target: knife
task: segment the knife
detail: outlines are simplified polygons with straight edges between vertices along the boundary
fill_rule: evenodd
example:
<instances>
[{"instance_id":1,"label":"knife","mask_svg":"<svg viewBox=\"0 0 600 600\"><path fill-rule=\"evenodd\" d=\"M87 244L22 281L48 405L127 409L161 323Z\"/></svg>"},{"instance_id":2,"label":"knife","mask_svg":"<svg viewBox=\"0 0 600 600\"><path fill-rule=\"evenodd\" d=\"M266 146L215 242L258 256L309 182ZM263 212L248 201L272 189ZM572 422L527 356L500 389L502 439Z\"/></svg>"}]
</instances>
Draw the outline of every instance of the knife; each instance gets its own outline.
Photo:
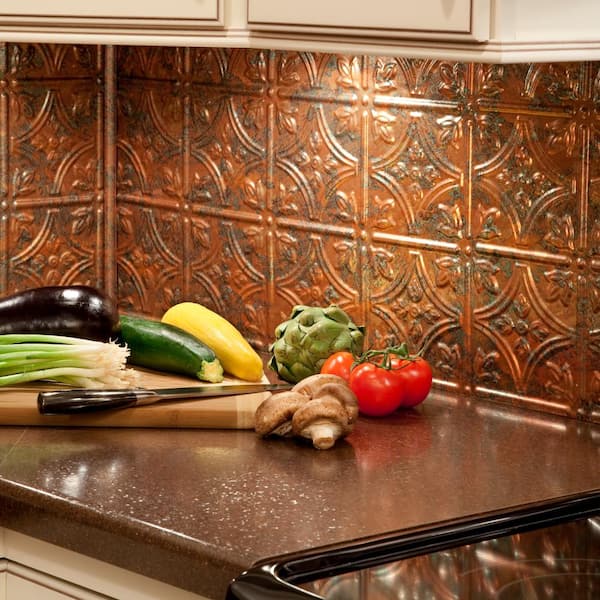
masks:
<instances>
[{"instance_id":1,"label":"knife","mask_svg":"<svg viewBox=\"0 0 600 600\"><path fill-rule=\"evenodd\" d=\"M143 388L121 389L70 389L39 392L37 400L39 414L66 414L83 413L145 405L167 400L190 399L205 399L214 397L287 390L291 389L292 384L243 384L241 385L211 385L187 387L149 389Z\"/></svg>"}]
</instances>

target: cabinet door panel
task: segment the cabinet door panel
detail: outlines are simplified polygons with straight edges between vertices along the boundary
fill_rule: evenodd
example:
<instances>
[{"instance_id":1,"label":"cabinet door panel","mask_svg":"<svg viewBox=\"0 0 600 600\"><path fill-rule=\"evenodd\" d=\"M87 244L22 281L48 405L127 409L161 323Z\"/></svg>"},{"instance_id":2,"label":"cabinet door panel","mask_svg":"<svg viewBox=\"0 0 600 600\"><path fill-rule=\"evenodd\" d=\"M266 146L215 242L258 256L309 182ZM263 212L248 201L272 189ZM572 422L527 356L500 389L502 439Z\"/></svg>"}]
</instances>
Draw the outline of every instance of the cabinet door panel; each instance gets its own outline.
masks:
<instances>
[{"instance_id":1,"label":"cabinet door panel","mask_svg":"<svg viewBox=\"0 0 600 600\"><path fill-rule=\"evenodd\" d=\"M21 0L20 2L4 3L0 10L0 16L29 17L53 17L110 18L168 19L166 20L187 19L216 20L219 16L219 0L179 0L169 3L162 0L148 0L136 3L124 2L120 0L103 0L103 2L92 2L88 3L80 0L59 0L49 3L45 0Z\"/></svg>"},{"instance_id":2,"label":"cabinet door panel","mask_svg":"<svg viewBox=\"0 0 600 600\"><path fill-rule=\"evenodd\" d=\"M489 32L489 20L486 27L475 18L479 12L485 13L485 17L489 18L489 0L404 0L393 2L386 0L326 0L303 0L299 2L295 0L248 0L248 22L257 29L292 28L299 31L338 30L342 33L346 30L351 33L359 29L362 33L383 36L398 36L399 33L420 35L424 33L474 36L480 34L480 25ZM480 11L479 6L488 9Z\"/></svg>"},{"instance_id":3,"label":"cabinet door panel","mask_svg":"<svg viewBox=\"0 0 600 600\"><path fill-rule=\"evenodd\" d=\"M6 600L114 600L108 597L80 587L20 565L13 564L6 575Z\"/></svg>"}]
</instances>

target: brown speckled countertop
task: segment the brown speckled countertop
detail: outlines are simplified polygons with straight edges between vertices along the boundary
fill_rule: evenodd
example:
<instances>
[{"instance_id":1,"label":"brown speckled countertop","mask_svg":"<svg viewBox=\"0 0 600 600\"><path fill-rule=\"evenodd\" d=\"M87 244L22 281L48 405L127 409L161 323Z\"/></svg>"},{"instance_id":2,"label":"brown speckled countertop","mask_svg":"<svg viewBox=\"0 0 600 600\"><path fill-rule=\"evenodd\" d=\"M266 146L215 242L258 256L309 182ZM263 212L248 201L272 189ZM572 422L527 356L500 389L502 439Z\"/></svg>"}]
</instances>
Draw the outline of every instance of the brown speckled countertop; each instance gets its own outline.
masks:
<instances>
[{"instance_id":1,"label":"brown speckled countertop","mask_svg":"<svg viewBox=\"0 0 600 600\"><path fill-rule=\"evenodd\" d=\"M250 566L273 557L324 547L334 546L448 520L600 488L600 426L483 403L474 405L434 393L419 409L384 419L360 419L351 437L331 450L322 452L289 440L260 440L252 431L41 428L0 427L0 526L8 527L216 599L223 598L229 581Z\"/></svg>"}]
</instances>

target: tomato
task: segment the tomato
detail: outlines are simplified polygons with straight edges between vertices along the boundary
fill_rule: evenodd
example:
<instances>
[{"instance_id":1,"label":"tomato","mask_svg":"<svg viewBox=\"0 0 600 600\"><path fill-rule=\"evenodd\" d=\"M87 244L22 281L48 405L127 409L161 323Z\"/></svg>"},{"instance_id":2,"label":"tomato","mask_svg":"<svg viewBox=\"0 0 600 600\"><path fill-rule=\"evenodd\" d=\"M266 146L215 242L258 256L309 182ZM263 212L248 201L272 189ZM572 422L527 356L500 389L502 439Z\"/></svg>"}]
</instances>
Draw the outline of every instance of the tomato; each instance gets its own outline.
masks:
<instances>
[{"instance_id":1,"label":"tomato","mask_svg":"<svg viewBox=\"0 0 600 600\"><path fill-rule=\"evenodd\" d=\"M383 416L391 414L403 404L405 391L405 385L403 379L398 376L395 369L387 369L370 362L364 362L355 367L350 374L349 384L357 399L360 413L369 416Z\"/></svg>"},{"instance_id":2,"label":"tomato","mask_svg":"<svg viewBox=\"0 0 600 600\"><path fill-rule=\"evenodd\" d=\"M329 356L322 365L320 373L325 374L330 374L339 376L343 378L347 381L349 381L350 375L355 358L351 352L345 351L338 351Z\"/></svg>"},{"instance_id":3,"label":"tomato","mask_svg":"<svg viewBox=\"0 0 600 600\"><path fill-rule=\"evenodd\" d=\"M424 401L430 392L432 385L432 370L429 364L424 358L420 357L405 359L395 357L390 360L392 369L397 376L401 379L404 390L404 395L401 407L406 408L413 407Z\"/></svg>"},{"instance_id":4,"label":"tomato","mask_svg":"<svg viewBox=\"0 0 600 600\"><path fill-rule=\"evenodd\" d=\"M319 371L323 374L333 374L347 380L358 401L360 414L370 416L383 416L391 414L399 408L408 408L416 406L425 400L432 388L432 371L428 362L420 356L409 355L405 344L380 350L371 350L358 359L350 351L337 351L326 359Z\"/></svg>"}]
</instances>

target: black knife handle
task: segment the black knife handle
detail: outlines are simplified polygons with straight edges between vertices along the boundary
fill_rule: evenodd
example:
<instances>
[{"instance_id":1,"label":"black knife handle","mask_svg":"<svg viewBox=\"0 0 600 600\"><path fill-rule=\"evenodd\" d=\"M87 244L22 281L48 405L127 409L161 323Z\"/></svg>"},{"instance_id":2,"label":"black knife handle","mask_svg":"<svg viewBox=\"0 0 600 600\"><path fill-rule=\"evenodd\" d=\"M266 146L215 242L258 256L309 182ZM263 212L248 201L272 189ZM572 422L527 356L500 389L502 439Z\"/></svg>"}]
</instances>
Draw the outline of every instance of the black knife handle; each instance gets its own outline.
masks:
<instances>
[{"instance_id":1,"label":"black knife handle","mask_svg":"<svg viewBox=\"0 0 600 600\"><path fill-rule=\"evenodd\" d=\"M71 414L129 407L136 404L140 400L156 394L145 390L110 390L72 389L40 392L37 399L39 414Z\"/></svg>"}]
</instances>

